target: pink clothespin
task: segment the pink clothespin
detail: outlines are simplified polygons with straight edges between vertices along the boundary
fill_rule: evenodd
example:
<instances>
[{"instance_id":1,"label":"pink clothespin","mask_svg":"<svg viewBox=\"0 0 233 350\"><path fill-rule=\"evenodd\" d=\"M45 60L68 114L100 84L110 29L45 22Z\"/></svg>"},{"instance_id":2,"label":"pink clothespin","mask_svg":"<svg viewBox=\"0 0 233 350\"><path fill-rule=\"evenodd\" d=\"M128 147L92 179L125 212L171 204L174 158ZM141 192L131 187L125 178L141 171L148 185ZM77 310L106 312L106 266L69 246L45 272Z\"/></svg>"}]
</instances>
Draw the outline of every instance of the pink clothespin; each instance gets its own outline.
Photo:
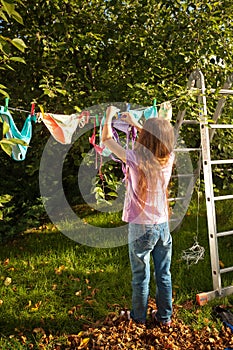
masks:
<instances>
[{"instance_id":1,"label":"pink clothespin","mask_svg":"<svg viewBox=\"0 0 233 350\"><path fill-rule=\"evenodd\" d=\"M78 117L78 124L80 128L82 128L86 125L84 124L88 124L90 116L90 112L88 111L82 111L80 115Z\"/></svg>"},{"instance_id":2,"label":"pink clothespin","mask_svg":"<svg viewBox=\"0 0 233 350\"><path fill-rule=\"evenodd\" d=\"M35 103L33 102L31 106L31 112L30 114L32 117L35 113Z\"/></svg>"}]
</instances>

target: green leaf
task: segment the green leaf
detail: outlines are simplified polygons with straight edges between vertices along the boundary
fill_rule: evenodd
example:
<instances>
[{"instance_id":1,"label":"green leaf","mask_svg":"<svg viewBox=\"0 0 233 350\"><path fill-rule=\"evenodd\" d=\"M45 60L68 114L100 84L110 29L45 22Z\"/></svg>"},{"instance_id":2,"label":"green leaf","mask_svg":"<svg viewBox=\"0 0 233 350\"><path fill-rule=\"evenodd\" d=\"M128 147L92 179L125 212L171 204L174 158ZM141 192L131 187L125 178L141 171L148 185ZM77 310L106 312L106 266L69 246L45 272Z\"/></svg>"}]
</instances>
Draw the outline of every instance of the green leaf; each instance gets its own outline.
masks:
<instances>
[{"instance_id":1,"label":"green leaf","mask_svg":"<svg viewBox=\"0 0 233 350\"><path fill-rule=\"evenodd\" d=\"M11 41L13 45L19 49L20 51L24 52L27 47L23 40L18 38L16 38Z\"/></svg>"},{"instance_id":2,"label":"green leaf","mask_svg":"<svg viewBox=\"0 0 233 350\"><path fill-rule=\"evenodd\" d=\"M13 10L12 17L14 19L19 23L23 25L24 24L23 19L18 12L14 11Z\"/></svg>"},{"instance_id":3,"label":"green leaf","mask_svg":"<svg viewBox=\"0 0 233 350\"><path fill-rule=\"evenodd\" d=\"M9 129L9 125L5 120L3 123L3 135L4 135L8 132L10 128Z\"/></svg>"},{"instance_id":4,"label":"green leaf","mask_svg":"<svg viewBox=\"0 0 233 350\"><path fill-rule=\"evenodd\" d=\"M114 192L109 192L108 195L114 197L118 197L118 194Z\"/></svg>"},{"instance_id":5,"label":"green leaf","mask_svg":"<svg viewBox=\"0 0 233 350\"><path fill-rule=\"evenodd\" d=\"M4 96L9 98L9 94L5 91L1 89L0 90L0 94L4 95Z\"/></svg>"},{"instance_id":6,"label":"green leaf","mask_svg":"<svg viewBox=\"0 0 233 350\"><path fill-rule=\"evenodd\" d=\"M19 57L11 57L10 60L13 61L22 63L26 64L25 60L23 58Z\"/></svg>"},{"instance_id":7,"label":"green leaf","mask_svg":"<svg viewBox=\"0 0 233 350\"><path fill-rule=\"evenodd\" d=\"M0 142L6 144L8 144L12 146L18 144L25 146L30 146L24 141L16 138L12 138L6 139L5 138L0 141Z\"/></svg>"},{"instance_id":8,"label":"green leaf","mask_svg":"<svg viewBox=\"0 0 233 350\"><path fill-rule=\"evenodd\" d=\"M3 151L9 155L10 157L12 153L12 149L10 145L3 143L5 142L0 141L0 145Z\"/></svg>"},{"instance_id":9,"label":"green leaf","mask_svg":"<svg viewBox=\"0 0 233 350\"><path fill-rule=\"evenodd\" d=\"M7 22L8 20L5 14L3 13L5 12L0 11L0 16L3 20Z\"/></svg>"},{"instance_id":10,"label":"green leaf","mask_svg":"<svg viewBox=\"0 0 233 350\"><path fill-rule=\"evenodd\" d=\"M0 197L0 203L7 203L14 197L12 195L6 194L1 196Z\"/></svg>"},{"instance_id":11,"label":"green leaf","mask_svg":"<svg viewBox=\"0 0 233 350\"><path fill-rule=\"evenodd\" d=\"M15 10L15 5L13 3L5 1L6 0L1 0L1 5L2 3L3 8L7 13L10 17L12 14Z\"/></svg>"},{"instance_id":12,"label":"green leaf","mask_svg":"<svg viewBox=\"0 0 233 350\"><path fill-rule=\"evenodd\" d=\"M4 64L4 69L6 69L6 68L10 70L15 71L14 68L7 64L5 66Z\"/></svg>"},{"instance_id":13,"label":"green leaf","mask_svg":"<svg viewBox=\"0 0 233 350\"><path fill-rule=\"evenodd\" d=\"M1 84L0 85L0 89L6 89L7 87Z\"/></svg>"}]
</instances>

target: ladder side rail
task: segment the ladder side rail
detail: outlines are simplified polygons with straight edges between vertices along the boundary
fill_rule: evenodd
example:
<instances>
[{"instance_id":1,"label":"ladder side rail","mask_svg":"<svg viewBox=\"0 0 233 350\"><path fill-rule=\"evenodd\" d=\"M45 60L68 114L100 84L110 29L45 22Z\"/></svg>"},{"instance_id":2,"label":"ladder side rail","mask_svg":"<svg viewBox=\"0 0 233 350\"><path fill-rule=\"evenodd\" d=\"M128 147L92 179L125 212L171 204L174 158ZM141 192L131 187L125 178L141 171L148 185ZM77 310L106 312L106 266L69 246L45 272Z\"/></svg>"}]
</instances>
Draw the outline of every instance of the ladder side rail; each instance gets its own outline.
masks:
<instances>
[{"instance_id":1,"label":"ladder side rail","mask_svg":"<svg viewBox=\"0 0 233 350\"><path fill-rule=\"evenodd\" d=\"M201 130L201 136L203 152L203 167L205 187L206 204L207 216L208 229L209 243L211 263L212 273L213 287L215 291L216 289L220 295L221 293L221 282L219 262L219 257L217 237L216 222L216 215L214 198L213 183L212 173L211 169L210 160L210 154L209 149L210 145L209 138L209 131L208 126L205 122L201 122L200 126Z\"/></svg>"},{"instance_id":2,"label":"ladder side rail","mask_svg":"<svg viewBox=\"0 0 233 350\"><path fill-rule=\"evenodd\" d=\"M209 238L209 244L211 261L212 273L213 288L218 291L220 296L222 288L221 283L221 279L219 263L219 257L217 237L216 235L217 231L215 205L214 199L213 182L211 165L210 146L209 130L207 116L207 109L205 91L205 84L204 77L201 71L199 71L199 79L197 79L197 87L199 87L201 91L201 95L198 96L198 100L200 107L200 126L201 140L203 163L203 167L205 187L206 202L207 214L207 218Z\"/></svg>"}]
</instances>

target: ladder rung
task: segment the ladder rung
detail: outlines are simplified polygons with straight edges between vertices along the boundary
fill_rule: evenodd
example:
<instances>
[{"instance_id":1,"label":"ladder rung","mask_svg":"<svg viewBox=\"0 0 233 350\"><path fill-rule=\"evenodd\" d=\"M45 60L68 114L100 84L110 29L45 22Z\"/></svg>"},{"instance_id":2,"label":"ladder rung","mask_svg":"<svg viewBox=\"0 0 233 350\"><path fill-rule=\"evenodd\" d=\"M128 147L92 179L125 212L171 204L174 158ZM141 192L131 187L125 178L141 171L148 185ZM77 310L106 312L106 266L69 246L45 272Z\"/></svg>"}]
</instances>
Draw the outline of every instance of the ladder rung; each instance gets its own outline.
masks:
<instances>
[{"instance_id":1,"label":"ladder rung","mask_svg":"<svg viewBox=\"0 0 233 350\"><path fill-rule=\"evenodd\" d=\"M223 94L233 94L233 90L227 89L222 89L218 91L218 93ZM215 92L217 90L215 89L210 89L211 92Z\"/></svg>"},{"instance_id":2,"label":"ladder rung","mask_svg":"<svg viewBox=\"0 0 233 350\"><path fill-rule=\"evenodd\" d=\"M233 266L231 267L220 269L220 273L223 274L221 273L225 273L233 271Z\"/></svg>"},{"instance_id":3,"label":"ladder rung","mask_svg":"<svg viewBox=\"0 0 233 350\"><path fill-rule=\"evenodd\" d=\"M214 197L215 202L216 201L218 200L233 199L233 195L225 195L223 196L218 196Z\"/></svg>"},{"instance_id":4,"label":"ladder rung","mask_svg":"<svg viewBox=\"0 0 233 350\"><path fill-rule=\"evenodd\" d=\"M233 128L233 124L209 124L209 127L213 129L231 129Z\"/></svg>"},{"instance_id":5,"label":"ladder rung","mask_svg":"<svg viewBox=\"0 0 233 350\"><path fill-rule=\"evenodd\" d=\"M169 219L169 222L175 222L180 221L180 218L173 218Z\"/></svg>"},{"instance_id":6,"label":"ladder rung","mask_svg":"<svg viewBox=\"0 0 233 350\"><path fill-rule=\"evenodd\" d=\"M178 174L176 175L172 175L171 178L177 178L182 177L180 178L185 177L194 177L194 174Z\"/></svg>"},{"instance_id":7,"label":"ladder rung","mask_svg":"<svg viewBox=\"0 0 233 350\"><path fill-rule=\"evenodd\" d=\"M176 152L182 152L197 151L201 151L201 148L177 148L173 150Z\"/></svg>"},{"instance_id":8,"label":"ladder rung","mask_svg":"<svg viewBox=\"0 0 233 350\"><path fill-rule=\"evenodd\" d=\"M228 231L220 232L215 235L218 237L223 237L229 235L233 235L233 229L232 231Z\"/></svg>"},{"instance_id":9,"label":"ladder rung","mask_svg":"<svg viewBox=\"0 0 233 350\"><path fill-rule=\"evenodd\" d=\"M199 121L197 120L183 120L182 123L182 124L186 123L184 124L199 124Z\"/></svg>"},{"instance_id":10,"label":"ladder rung","mask_svg":"<svg viewBox=\"0 0 233 350\"><path fill-rule=\"evenodd\" d=\"M230 160L213 160L212 159L211 164L233 164L233 159L228 159Z\"/></svg>"},{"instance_id":11,"label":"ladder rung","mask_svg":"<svg viewBox=\"0 0 233 350\"><path fill-rule=\"evenodd\" d=\"M172 201L177 200L175 201L179 200L183 200L187 198L185 197L176 197L172 198L169 198L168 201Z\"/></svg>"}]
</instances>

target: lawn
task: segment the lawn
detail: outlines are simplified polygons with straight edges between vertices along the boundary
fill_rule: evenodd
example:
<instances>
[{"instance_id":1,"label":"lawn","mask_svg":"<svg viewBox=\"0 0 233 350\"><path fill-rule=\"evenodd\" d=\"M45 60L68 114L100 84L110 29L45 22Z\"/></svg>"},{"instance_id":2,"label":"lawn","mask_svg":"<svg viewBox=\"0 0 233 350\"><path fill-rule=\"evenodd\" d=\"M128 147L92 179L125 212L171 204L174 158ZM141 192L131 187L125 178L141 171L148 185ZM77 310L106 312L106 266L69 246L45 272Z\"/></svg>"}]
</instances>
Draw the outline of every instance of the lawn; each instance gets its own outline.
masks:
<instances>
[{"instance_id":1,"label":"lawn","mask_svg":"<svg viewBox=\"0 0 233 350\"><path fill-rule=\"evenodd\" d=\"M1 331L0 348L5 349L159 349L224 349L233 344L232 334L213 313L213 306L222 305L233 308L233 296L213 300L201 307L194 301L197 293L212 290L212 282L208 244L205 209L203 204L199 214L198 243L205 248L204 259L189 267L181 257L182 251L192 247L197 232L195 203L188 211L179 230L173 233L173 257L172 266L174 309L173 328L166 330L152 327L149 316L147 330L135 325L120 316L120 311L131 307L131 276L127 245L113 248L95 248L79 244L62 234L49 222L40 227L32 227L18 235L12 240L2 244L0 250L0 272L1 283L0 310L1 315L0 322ZM233 266L232 253L233 243L232 239L225 237L224 241L219 244L221 264ZM87 209L84 220L95 221L97 214ZM225 286L233 284L233 274L229 272L222 282ZM152 280L151 287L150 309L154 307L155 284ZM224 226L229 225L232 218L221 221L221 209L219 222ZM99 213L101 223L110 220L108 216ZM116 213L113 221L117 223L121 217Z\"/></svg>"}]
</instances>

